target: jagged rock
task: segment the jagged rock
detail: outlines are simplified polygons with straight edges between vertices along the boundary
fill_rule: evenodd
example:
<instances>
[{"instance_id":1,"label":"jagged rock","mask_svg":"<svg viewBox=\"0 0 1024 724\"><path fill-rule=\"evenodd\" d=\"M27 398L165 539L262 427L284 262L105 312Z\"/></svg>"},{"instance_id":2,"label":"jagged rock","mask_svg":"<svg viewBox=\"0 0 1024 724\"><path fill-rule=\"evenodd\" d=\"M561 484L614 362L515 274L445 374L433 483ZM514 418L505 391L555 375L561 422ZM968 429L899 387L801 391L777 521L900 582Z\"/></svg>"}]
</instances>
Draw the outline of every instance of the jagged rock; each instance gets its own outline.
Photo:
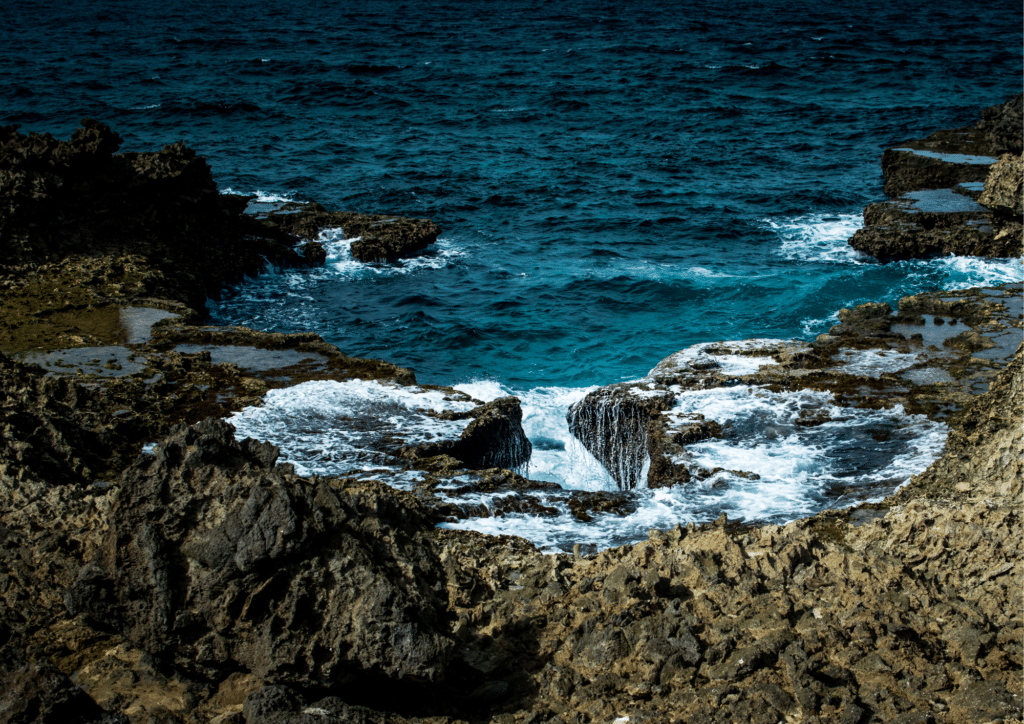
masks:
<instances>
[{"instance_id":1,"label":"jagged rock","mask_svg":"<svg viewBox=\"0 0 1024 724\"><path fill-rule=\"evenodd\" d=\"M1012 256L1020 251L1020 240L1012 235L998 235L993 226L980 220L977 225L942 227L926 229L916 224L898 222L882 226L872 226L859 229L849 240L850 247L875 257L881 261L892 261L950 255L1001 258Z\"/></svg>"},{"instance_id":2,"label":"jagged rock","mask_svg":"<svg viewBox=\"0 0 1024 724\"><path fill-rule=\"evenodd\" d=\"M966 722L1020 718L1022 689L1020 681L1024 562L1020 530L1024 396L1022 348L986 395L966 412L965 437L953 439L945 455L885 508L858 520L838 511L783 525L742 530L713 525L652 531L648 541L604 551L593 557L543 556L496 542L490 551L448 531L441 537L446 565L476 578L452 592L453 606L470 622L481 593L468 600L461 591L487 588L502 599L479 624L468 624L461 658L487 669L489 679L510 681L504 710L513 721L538 719L611 721L626 714L637 721L925 721ZM920 497L925 491L959 498L945 503ZM934 482L960 479L960 488L933 488Z\"/></svg>"},{"instance_id":3,"label":"jagged rock","mask_svg":"<svg viewBox=\"0 0 1024 724\"><path fill-rule=\"evenodd\" d=\"M1005 102L981 110L982 120L978 122L977 128L985 133L996 153L1010 153L1020 156L1024 151L1024 103L1024 94L1018 94Z\"/></svg>"},{"instance_id":4,"label":"jagged rock","mask_svg":"<svg viewBox=\"0 0 1024 724\"><path fill-rule=\"evenodd\" d=\"M881 164L885 179L884 192L893 199L912 191L952 188L958 184L983 182L996 158L984 141L984 135L972 128L936 132L924 140L903 142L883 153ZM957 157L963 155L976 156L979 162L963 163Z\"/></svg>"},{"instance_id":5,"label":"jagged rock","mask_svg":"<svg viewBox=\"0 0 1024 724\"><path fill-rule=\"evenodd\" d=\"M103 123L86 118L68 141L58 141L48 134L20 135L15 125L0 128L0 264L9 265L58 261L70 254L98 256L138 255L152 268L165 273L148 278L148 287L139 291L142 296L163 296L203 309L207 295L216 296L222 285L261 271L265 256L279 264L296 264L300 259L291 246L292 239L242 214L247 199L219 194L207 162L179 141L157 152L116 154L122 138Z\"/></svg>"},{"instance_id":6,"label":"jagged rock","mask_svg":"<svg viewBox=\"0 0 1024 724\"><path fill-rule=\"evenodd\" d=\"M372 688L400 682L441 680L452 649L439 592L444 590L444 572L422 535L433 522L415 503L379 483L351 489L336 480L299 478L286 466L275 466L277 448L250 440L237 443L228 424L210 419L194 427L179 426L152 456L142 458L124 474L111 513L110 529L96 562L84 568L66 598L72 613L84 612L117 628L130 642L189 671L216 678L242 667L265 681L311 686L356 685Z\"/></svg>"},{"instance_id":7,"label":"jagged rock","mask_svg":"<svg viewBox=\"0 0 1024 724\"><path fill-rule=\"evenodd\" d=\"M67 676L46 661L28 661L22 648L23 640L15 639L0 648L0 719L6 724L129 724L129 718L121 713L105 711Z\"/></svg>"},{"instance_id":8,"label":"jagged rock","mask_svg":"<svg viewBox=\"0 0 1024 724\"><path fill-rule=\"evenodd\" d=\"M412 459L427 458L443 455L449 456L461 462L465 467L480 469L496 467L511 469L521 468L529 461L533 448L522 427L522 412L520 400L515 397L504 397L492 401L463 413L441 413L439 418L452 420L473 418L458 439L421 444L407 449L404 454Z\"/></svg>"},{"instance_id":9,"label":"jagged rock","mask_svg":"<svg viewBox=\"0 0 1024 724\"><path fill-rule=\"evenodd\" d=\"M350 212L328 212L321 204L313 203L306 208L296 211L289 209L289 213L271 214L261 218L268 226L305 239L315 239L324 228L341 227L348 238L360 237L350 247L353 257L364 262L390 262L425 249L436 240L441 231L440 226L430 220L375 214L362 214Z\"/></svg>"},{"instance_id":10,"label":"jagged rock","mask_svg":"<svg viewBox=\"0 0 1024 724\"><path fill-rule=\"evenodd\" d=\"M1022 198L1024 183L1024 161L1020 155L1014 156L1006 153L991 169L985 183L984 191L979 199L979 203L990 208L995 212L1007 216L1021 217L1024 213L1024 202Z\"/></svg>"},{"instance_id":11,"label":"jagged rock","mask_svg":"<svg viewBox=\"0 0 1024 724\"><path fill-rule=\"evenodd\" d=\"M978 127L937 131L926 139L903 142L883 153L882 163L886 192L893 200L869 205L864 212L865 225L848 242L854 248L884 261L917 258L949 254L1003 258L1020 255L1021 175L1020 158L1007 155L997 162L996 156L1004 151L1006 143L982 128L988 122L983 120ZM1006 104L985 110L986 117L1010 118L1016 112L1018 146L1020 137L1019 96ZM985 182L985 192L979 193L981 182Z\"/></svg>"},{"instance_id":12,"label":"jagged rock","mask_svg":"<svg viewBox=\"0 0 1024 724\"><path fill-rule=\"evenodd\" d=\"M756 340L698 344L669 356L640 380L599 388L571 407L567 417L570 431L604 468L622 490L696 484L714 478L713 485L727 485L730 479L761 480L759 471L699 465L689 447L720 437L734 445L763 444L775 437L816 437L811 431L844 416L842 409L878 410L900 404L904 411L943 419L970 399L975 385L987 384L992 372L988 365L1003 368L1014 353L1006 340L1019 340L1019 322L1010 311L1016 288L931 293L903 298L895 315L888 303L869 303L838 311L839 324L810 344L780 340ZM728 404L755 410L724 422L707 415L700 396L711 390L738 390ZM932 345L916 330L925 324L923 315L931 315L937 324L948 318L950 326L940 334L925 330ZM756 412L755 398L775 394L773 412ZM992 349L987 361L973 359L972 353ZM828 445L826 432L808 446Z\"/></svg>"},{"instance_id":13,"label":"jagged rock","mask_svg":"<svg viewBox=\"0 0 1024 724\"><path fill-rule=\"evenodd\" d=\"M1021 125L1021 94L1004 103L981 110L982 119L977 126L940 130L923 139L914 139L899 143L884 152L881 163L885 182L885 193L894 198L911 191L950 188L962 183L983 182L991 165L1004 153L1020 154L1022 134Z\"/></svg>"}]
</instances>

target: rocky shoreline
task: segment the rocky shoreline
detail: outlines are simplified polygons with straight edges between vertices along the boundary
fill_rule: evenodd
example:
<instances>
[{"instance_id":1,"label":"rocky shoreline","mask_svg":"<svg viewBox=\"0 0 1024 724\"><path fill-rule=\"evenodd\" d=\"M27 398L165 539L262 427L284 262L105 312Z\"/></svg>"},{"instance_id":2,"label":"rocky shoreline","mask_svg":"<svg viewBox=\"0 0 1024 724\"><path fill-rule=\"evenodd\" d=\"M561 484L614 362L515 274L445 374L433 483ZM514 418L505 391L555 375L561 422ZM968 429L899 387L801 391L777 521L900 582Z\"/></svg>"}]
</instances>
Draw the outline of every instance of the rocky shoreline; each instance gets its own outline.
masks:
<instances>
[{"instance_id":1,"label":"rocky shoreline","mask_svg":"<svg viewBox=\"0 0 1024 724\"><path fill-rule=\"evenodd\" d=\"M838 325L812 343L763 340L701 344L665 359L641 381L599 389L570 411L570 426L624 490L620 494L569 491L522 476L530 450L515 397L484 403L454 389L418 385L413 372L386 362L352 358L317 337L204 326L204 299L266 265L322 264L321 230L343 226L360 261L389 261L429 246L441 230L428 220L329 211L316 204L253 209L249 198L218 195L205 161L179 143L152 154L116 154L121 139L104 125L88 120L67 143L0 127L0 292L6 313L0 336L4 444L0 455L0 721L23 722L665 722L1020 722L1022 709L1022 384L1021 285L921 295L842 311ZM545 554L523 539L439 528L444 521L519 511L548 516L557 504L581 521L624 513L633 488L679 485L714 474L751 474L701 469L686 447L723 434L719 421L678 407L690 392L745 389L825 395L838 410L901 409L951 428L944 453L924 472L881 502L828 511L781 526L717 523L650 532L648 540L599 552ZM883 167L892 201L870 207L852 245L884 259L941 253L1021 255L1020 96L987 110L977 128L943 132L885 153ZM300 436L304 425L337 430L338 446L281 464L273 445L235 438L228 416L239 430L275 423ZM359 456L346 478L317 474L318 459ZM793 426L827 425L829 410L811 405L793 411ZM308 417L271 418L283 395L299 396ZM329 419L315 403L322 396L341 412Z\"/></svg>"}]
</instances>

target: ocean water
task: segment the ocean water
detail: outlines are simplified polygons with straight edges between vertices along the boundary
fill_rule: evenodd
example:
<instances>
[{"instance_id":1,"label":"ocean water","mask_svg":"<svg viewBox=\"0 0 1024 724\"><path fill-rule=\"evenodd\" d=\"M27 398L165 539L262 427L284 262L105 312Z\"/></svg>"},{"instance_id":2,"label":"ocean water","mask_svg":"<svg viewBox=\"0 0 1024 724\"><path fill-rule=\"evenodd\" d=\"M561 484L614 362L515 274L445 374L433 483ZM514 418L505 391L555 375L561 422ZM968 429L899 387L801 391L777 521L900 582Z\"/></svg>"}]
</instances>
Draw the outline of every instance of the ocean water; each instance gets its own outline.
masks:
<instances>
[{"instance_id":1,"label":"ocean water","mask_svg":"<svg viewBox=\"0 0 1024 724\"><path fill-rule=\"evenodd\" d=\"M0 121L66 138L86 115L107 122L125 138L124 150L149 150L181 138L208 157L220 188L273 199L316 200L329 207L434 218L445 230L432 250L393 265L364 265L351 259L344 229L328 230L329 264L313 271L275 270L228 290L209 305L213 322L286 332L315 331L351 355L383 358L414 368L420 381L521 396L535 452L530 474L572 487L593 488L608 484L567 437L563 416L569 404L596 386L637 378L671 353L701 342L758 337L810 339L827 330L842 307L930 290L1021 280L1020 260L943 259L881 264L847 247L866 204L881 199L880 152L898 141L977 121L979 110L1021 91L1021 5L1008 0L972 6L943 2L906 6L876 1L838 5L786 2L448 3L444 7L378 2L318 3L172 2L138 7L104 1L70 7L9 0L0 37ZM792 517L825 504L787 489L793 504L767 502L742 509ZM767 455L756 440L736 440L734 454ZM737 502L745 492L726 486L735 499L700 508L702 518ZM893 460L925 460L910 443ZM807 453L793 440L790 456ZM733 455L710 447L702 455Z\"/></svg>"}]
</instances>

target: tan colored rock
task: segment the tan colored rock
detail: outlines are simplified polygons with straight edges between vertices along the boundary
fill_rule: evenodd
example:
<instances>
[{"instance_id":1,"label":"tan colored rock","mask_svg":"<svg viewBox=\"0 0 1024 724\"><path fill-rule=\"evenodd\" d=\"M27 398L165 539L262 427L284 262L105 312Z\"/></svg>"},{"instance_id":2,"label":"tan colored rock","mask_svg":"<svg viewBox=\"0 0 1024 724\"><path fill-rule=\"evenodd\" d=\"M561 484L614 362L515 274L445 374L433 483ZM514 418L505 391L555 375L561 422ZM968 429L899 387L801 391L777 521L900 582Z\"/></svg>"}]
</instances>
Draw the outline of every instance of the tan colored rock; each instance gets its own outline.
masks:
<instances>
[{"instance_id":1,"label":"tan colored rock","mask_svg":"<svg viewBox=\"0 0 1024 724\"><path fill-rule=\"evenodd\" d=\"M991 168L985 183L984 191L979 199L979 203L1001 214L1012 215L1019 217L1024 215L1024 203L1022 203L1022 185L1024 185L1024 159L1018 155L1005 154Z\"/></svg>"}]
</instances>

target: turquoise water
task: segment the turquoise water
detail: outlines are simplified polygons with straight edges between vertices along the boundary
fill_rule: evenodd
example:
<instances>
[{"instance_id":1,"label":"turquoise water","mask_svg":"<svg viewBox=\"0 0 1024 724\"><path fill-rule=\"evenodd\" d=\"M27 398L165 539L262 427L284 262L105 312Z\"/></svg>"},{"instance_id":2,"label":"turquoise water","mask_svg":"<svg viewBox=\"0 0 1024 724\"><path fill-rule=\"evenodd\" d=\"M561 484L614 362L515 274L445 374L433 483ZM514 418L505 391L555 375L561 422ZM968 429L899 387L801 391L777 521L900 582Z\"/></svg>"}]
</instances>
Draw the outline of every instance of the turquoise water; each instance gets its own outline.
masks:
<instances>
[{"instance_id":1,"label":"turquoise water","mask_svg":"<svg viewBox=\"0 0 1024 724\"><path fill-rule=\"evenodd\" d=\"M896 304L904 294L1021 280L1020 260L949 259L881 264L847 247L865 205L883 198L879 162L883 149L934 130L976 123L981 107L1004 101L1020 89L1021 3L904 5L873 1L850 5L781 2L451 3L442 8L359 1L336 6L170 1L154 9L101 1L69 9L11 0L0 38L0 121L67 138L84 115L106 121L126 139L124 150L149 150L181 138L208 157L221 190L321 203L328 207L434 218L445 229L436 245L418 257L390 265L364 265L350 258L344 229L327 232L328 264L321 269L274 271L227 290L209 305L212 321L284 332L315 331L350 355L379 357L413 368L421 382L457 385L483 399L510 393L521 397L534 453L529 475L583 490L608 488L608 477L576 447L564 421L567 407L595 386L641 377L663 357L695 343L756 337L812 339L830 328L839 309L870 300ZM771 487L637 491L638 509L627 521L604 519L588 529L566 515L552 521L515 516L466 522L482 531L519 533L549 547L590 540L601 546L645 536L648 527L715 518L725 509L735 518L783 520L839 503L829 486L854 474L833 463L859 457L842 429L828 440L734 440L731 448L703 450L709 460L779 472ZM903 442L864 477L867 496L924 468L942 447L944 427L906 418ZM722 400L721 415L736 417L751 401ZM863 423L899 426L889 418Z\"/></svg>"}]
</instances>

